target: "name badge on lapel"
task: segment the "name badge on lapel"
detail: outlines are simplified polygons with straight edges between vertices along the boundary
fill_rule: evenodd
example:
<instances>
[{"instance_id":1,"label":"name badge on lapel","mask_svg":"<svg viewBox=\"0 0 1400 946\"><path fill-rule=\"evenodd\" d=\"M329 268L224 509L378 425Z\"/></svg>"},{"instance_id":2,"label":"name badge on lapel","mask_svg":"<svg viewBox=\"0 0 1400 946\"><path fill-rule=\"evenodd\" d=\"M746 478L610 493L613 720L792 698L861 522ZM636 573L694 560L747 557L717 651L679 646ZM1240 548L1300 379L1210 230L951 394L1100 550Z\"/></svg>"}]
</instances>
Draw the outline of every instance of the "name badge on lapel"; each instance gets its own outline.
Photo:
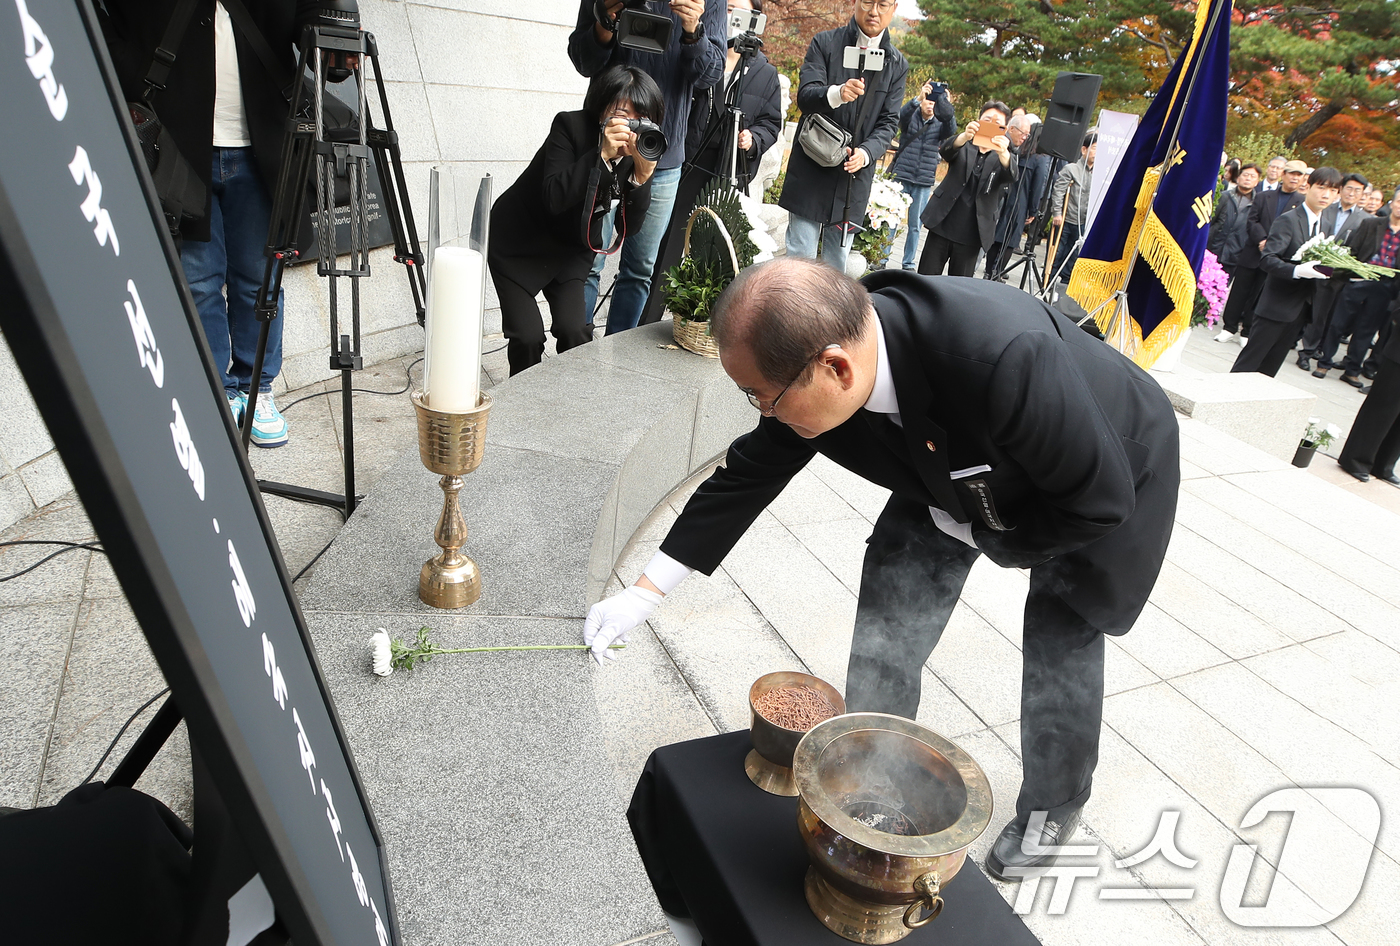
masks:
<instances>
[{"instance_id":1,"label":"name badge on lapel","mask_svg":"<svg viewBox=\"0 0 1400 946\"><path fill-rule=\"evenodd\" d=\"M1010 531L999 518L992 496L991 490L985 481L979 478L962 480L972 493L976 501L978 510L986 524L992 529L998 531Z\"/></svg>"}]
</instances>

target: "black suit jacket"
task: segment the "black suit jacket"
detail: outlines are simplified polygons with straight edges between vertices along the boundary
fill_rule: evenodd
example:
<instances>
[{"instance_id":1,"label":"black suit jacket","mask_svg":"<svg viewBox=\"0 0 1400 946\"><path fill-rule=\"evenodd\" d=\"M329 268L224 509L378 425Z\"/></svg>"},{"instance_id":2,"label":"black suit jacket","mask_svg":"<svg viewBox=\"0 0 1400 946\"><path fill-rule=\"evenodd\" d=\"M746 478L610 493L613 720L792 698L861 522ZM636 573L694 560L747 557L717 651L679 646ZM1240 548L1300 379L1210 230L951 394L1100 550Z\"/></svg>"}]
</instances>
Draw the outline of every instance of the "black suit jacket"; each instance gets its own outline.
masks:
<instances>
[{"instance_id":1,"label":"black suit jacket","mask_svg":"<svg viewBox=\"0 0 1400 946\"><path fill-rule=\"evenodd\" d=\"M1268 275L1255 308L1255 316L1271 321L1288 323L1299 317L1305 307L1312 304L1317 290L1326 284L1320 280L1299 280L1293 278L1294 269L1300 264L1292 258L1309 238L1310 226L1304 207L1298 205L1277 218L1272 225L1259 267Z\"/></svg>"},{"instance_id":2,"label":"black suit jacket","mask_svg":"<svg viewBox=\"0 0 1400 946\"><path fill-rule=\"evenodd\" d=\"M782 128L781 90L777 70L761 52L756 52L742 79L736 77L734 83L743 82L741 101L737 103L743 115L741 127L749 130L753 139L751 148L742 154L748 163L747 174L741 174L741 187L746 187L763 155L777 140ZM712 121L729 122L725 100L728 93L722 82L708 88L695 90L686 137L686 160L709 170L716 170L724 164L724 158L718 153L724 130L717 127L706 144L706 134ZM702 142L706 147L701 154Z\"/></svg>"},{"instance_id":3,"label":"black suit jacket","mask_svg":"<svg viewBox=\"0 0 1400 946\"><path fill-rule=\"evenodd\" d=\"M846 423L809 441L770 417L731 445L725 465L699 488L661 546L669 556L706 573L712 572L759 514L817 452L906 498L944 509L959 522L970 522L978 548L1003 567L1040 567L1060 596L1084 618L1109 634L1130 629L1156 580L1173 525L1179 484L1178 427L1172 407L1159 386L1145 372L1041 302L1003 284L956 277L926 277L886 270L865 279L885 335L904 429L892 433L879 416L861 409ZM954 480L950 473L986 464L992 471Z\"/></svg>"},{"instance_id":4,"label":"black suit jacket","mask_svg":"<svg viewBox=\"0 0 1400 946\"><path fill-rule=\"evenodd\" d=\"M1250 209L1247 220L1247 239L1237 255L1236 267L1260 268L1262 253L1258 244L1262 241L1266 241L1275 220L1283 213L1302 203L1304 198L1301 189L1288 195L1278 189L1257 195Z\"/></svg>"},{"instance_id":5,"label":"black suit jacket","mask_svg":"<svg viewBox=\"0 0 1400 946\"><path fill-rule=\"evenodd\" d=\"M164 90L154 94L153 107L206 187L210 184L215 86L214 14L216 0L197 0L195 11L175 52L176 58ZM178 0L105 0L105 14L99 5L98 18L125 97L134 102L144 94L144 77ZM282 94L282 89L235 26L239 76L255 161L269 192L277 180L288 103ZM300 34L299 23L314 14L306 0L244 0L245 7L272 49L284 55L286 75L281 79L288 82L296 66L294 47ZM187 223L182 232L186 239L206 242L209 238L208 203L200 220Z\"/></svg>"},{"instance_id":6,"label":"black suit jacket","mask_svg":"<svg viewBox=\"0 0 1400 946\"><path fill-rule=\"evenodd\" d=\"M977 226L976 241L985 251L993 241L1002 201L1018 174L1018 156L1012 153L1008 166L1003 167L995 151L987 151L981 174L974 181L974 172L980 149L970 140L957 147L956 136L945 139L939 148L948 167L944 179L934 192L921 216L921 223L931 230L944 220L967 188L975 188L974 204Z\"/></svg>"},{"instance_id":7,"label":"black suit jacket","mask_svg":"<svg viewBox=\"0 0 1400 946\"><path fill-rule=\"evenodd\" d=\"M863 220L876 165L884 155L896 133L908 66L886 29L879 46L887 55L882 72L865 74L867 93L833 109L827 99L828 88L862 76L858 72L843 66L844 48L856 45L859 32L853 17L845 27L816 34L810 42L799 76L797 103L804 117L815 113L824 115L852 133L851 148L865 148L871 162L852 176L840 166L825 168L810 159L800 145L793 145L778 205L799 216L824 223L840 224L846 204L847 184L850 180L850 219L858 224Z\"/></svg>"},{"instance_id":8,"label":"black suit jacket","mask_svg":"<svg viewBox=\"0 0 1400 946\"><path fill-rule=\"evenodd\" d=\"M600 157L600 126L581 110L556 114L548 136L523 173L495 202L490 217L489 257L492 267L527 289L537 291L551 280L586 276L597 250L603 250L602 227L615 186L622 199L618 214L619 231L633 232L641 225L650 203L650 180L638 188L629 184L635 162L627 156L611 170Z\"/></svg>"}]
</instances>

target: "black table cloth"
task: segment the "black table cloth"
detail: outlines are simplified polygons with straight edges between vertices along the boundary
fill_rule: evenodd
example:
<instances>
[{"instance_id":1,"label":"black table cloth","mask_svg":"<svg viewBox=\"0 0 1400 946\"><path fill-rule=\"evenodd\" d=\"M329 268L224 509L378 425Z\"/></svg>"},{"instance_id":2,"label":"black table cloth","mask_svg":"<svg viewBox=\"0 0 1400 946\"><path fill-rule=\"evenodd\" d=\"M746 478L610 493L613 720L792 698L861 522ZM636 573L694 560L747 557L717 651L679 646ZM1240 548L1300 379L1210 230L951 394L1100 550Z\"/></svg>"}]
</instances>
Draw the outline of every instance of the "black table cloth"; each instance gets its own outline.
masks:
<instances>
[{"instance_id":1,"label":"black table cloth","mask_svg":"<svg viewBox=\"0 0 1400 946\"><path fill-rule=\"evenodd\" d=\"M673 915L692 918L708 946L840 946L849 942L826 928L814 917L803 896L803 881L809 862L797 828L797 799L770 795L753 785L743 771L743 761L752 744L747 730L657 748L648 760L629 806L628 817L642 858L662 907ZM902 940L902 944L950 946L1037 946L1038 942L970 858L944 890L945 908L936 920Z\"/></svg>"}]
</instances>

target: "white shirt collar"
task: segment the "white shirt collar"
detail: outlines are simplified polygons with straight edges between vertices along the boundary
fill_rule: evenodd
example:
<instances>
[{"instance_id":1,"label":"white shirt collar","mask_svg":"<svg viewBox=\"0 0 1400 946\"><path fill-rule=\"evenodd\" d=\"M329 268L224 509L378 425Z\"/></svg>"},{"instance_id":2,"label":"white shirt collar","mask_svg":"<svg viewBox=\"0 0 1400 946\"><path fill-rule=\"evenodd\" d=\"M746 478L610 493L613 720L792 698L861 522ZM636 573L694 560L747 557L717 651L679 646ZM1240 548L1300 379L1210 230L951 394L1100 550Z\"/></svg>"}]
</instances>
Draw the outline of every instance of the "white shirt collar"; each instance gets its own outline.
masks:
<instances>
[{"instance_id":1,"label":"white shirt collar","mask_svg":"<svg viewBox=\"0 0 1400 946\"><path fill-rule=\"evenodd\" d=\"M871 393L863 407L869 411L891 415L896 424L900 422L899 411L887 346L882 324L876 314L877 361L874 384Z\"/></svg>"},{"instance_id":2,"label":"white shirt collar","mask_svg":"<svg viewBox=\"0 0 1400 946\"><path fill-rule=\"evenodd\" d=\"M863 30L858 27L858 46L879 47L885 32L884 29L874 37L868 36Z\"/></svg>"},{"instance_id":3,"label":"white shirt collar","mask_svg":"<svg viewBox=\"0 0 1400 946\"><path fill-rule=\"evenodd\" d=\"M1313 229L1315 225L1320 225L1320 214L1314 213L1305 203L1299 205L1303 210L1305 214L1309 231Z\"/></svg>"}]
</instances>

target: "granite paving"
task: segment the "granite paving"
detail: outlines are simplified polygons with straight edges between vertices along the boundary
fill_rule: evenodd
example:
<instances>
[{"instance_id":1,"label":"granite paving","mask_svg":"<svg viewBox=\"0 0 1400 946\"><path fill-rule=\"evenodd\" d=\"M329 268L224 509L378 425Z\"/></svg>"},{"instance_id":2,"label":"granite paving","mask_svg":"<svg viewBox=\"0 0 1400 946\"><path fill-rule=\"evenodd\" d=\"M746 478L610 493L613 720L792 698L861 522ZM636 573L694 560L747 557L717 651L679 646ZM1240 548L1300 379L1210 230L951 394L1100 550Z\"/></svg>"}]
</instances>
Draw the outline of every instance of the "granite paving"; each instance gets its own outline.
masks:
<instances>
[{"instance_id":1,"label":"granite paving","mask_svg":"<svg viewBox=\"0 0 1400 946\"><path fill-rule=\"evenodd\" d=\"M580 576L540 569L535 581L487 584L487 599L469 615L428 610L413 593L442 494L418 460L408 395L356 394L357 475L367 503L347 526L334 511L268 496L265 500L384 835L406 943L691 944L694 929L671 929L652 896L623 815L645 756L659 745L747 727L747 687L764 671L804 668L842 686L865 542L887 494L820 457L798 476L713 575L688 579L632 638L620 660L599 668L579 652L448 655L383 680L372 676L365 641L377 627L405 637L424 625L443 646L577 642L588 602L580 592L591 534L542 520L537 509L550 503L602 504L601 472L620 461L576 430L550 435L548 402L502 404L496 418L508 430L463 492L473 551L487 572L531 575L520 534L544 535ZM1388 894L1400 880L1400 843L1389 821L1400 787L1400 489L1351 481L1322 453L1304 471L1183 417L1181 510L1163 574L1137 627L1107 647L1105 719L1095 786L1078 842L1096 848L1071 876L998 887L1042 943L1389 944ZM127 716L165 685L102 553L77 549L0 588L0 806L49 805L85 777ZM981 859L1012 809L1019 785L1019 652L1026 574L979 561L925 674L919 721L957 740L987 771L998 810L970 855ZM253 452L259 476L338 490L342 452L338 385L330 381L285 396L294 440L282 450ZM562 370L576 387L603 379L597 402L642 396L638 375L667 390L719 369L683 353L649 349L631 366L601 344L539 370ZM636 578L697 483L692 478L652 512L614 566L609 592ZM70 493L0 534L0 539L95 539L80 504ZM138 785L189 817L188 744L180 730ZM1312 928L1240 925L1241 908L1308 900L1337 908L1338 916ZM1288 364L1279 379L1317 393L1324 418L1347 428L1363 395ZM412 356L365 369L355 386L392 393L421 372ZM1196 370L1226 370L1234 352L1197 329L1183 359ZM516 505L471 505L473 479L516 485ZM38 561L40 546L0 548L0 577ZM1302 871L1288 838L1320 835L1331 840ZM1365 881L1353 902L1320 886L1354 874L1360 859ZM1167 824L1180 855L1135 858ZM482 373L486 388L505 381L504 355L494 340ZM1291 806L1246 827L1246 813L1272 792ZM1231 856L1257 849L1243 882L1231 875ZM118 760L154 707L123 738L98 777ZM1380 832L1370 843L1367 795L1381 810ZM557 438L564 458L541 461Z\"/></svg>"}]
</instances>

